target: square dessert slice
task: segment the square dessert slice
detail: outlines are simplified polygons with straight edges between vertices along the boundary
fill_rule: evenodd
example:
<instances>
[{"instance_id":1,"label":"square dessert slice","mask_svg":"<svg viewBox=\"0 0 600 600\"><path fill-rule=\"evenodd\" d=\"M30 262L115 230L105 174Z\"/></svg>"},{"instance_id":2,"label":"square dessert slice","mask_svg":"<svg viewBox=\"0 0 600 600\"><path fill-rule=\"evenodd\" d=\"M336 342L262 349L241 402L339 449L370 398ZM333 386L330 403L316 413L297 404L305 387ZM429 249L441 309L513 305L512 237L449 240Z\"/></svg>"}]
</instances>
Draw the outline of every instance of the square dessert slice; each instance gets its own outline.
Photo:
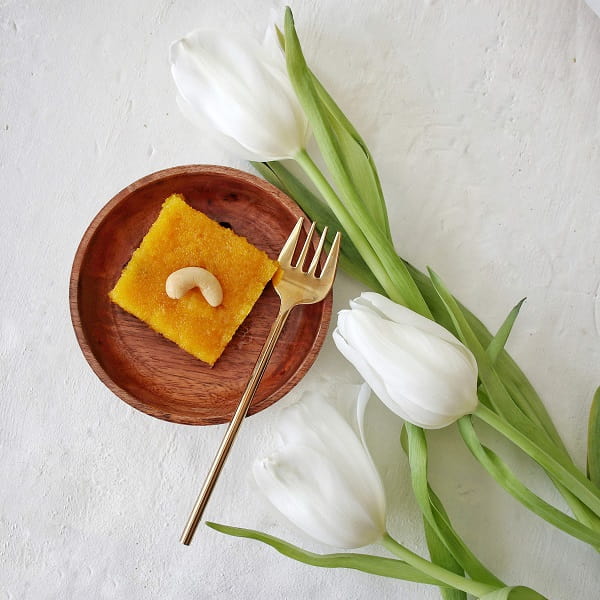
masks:
<instances>
[{"instance_id":1,"label":"square dessert slice","mask_svg":"<svg viewBox=\"0 0 600 600\"><path fill-rule=\"evenodd\" d=\"M220 356L238 328L249 313L265 287L277 270L278 264L242 237L223 227L204 214L190 207L178 193L166 199L159 215L126 266L114 288L109 294L112 301L194 356L212 366ZM198 288L191 289L179 300L170 298L165 291L165 282L171 273L188 266L200 267L209 271L218 279L223 291L223 302L217 307L210 306Z\"/></svg>"}]
</instances>

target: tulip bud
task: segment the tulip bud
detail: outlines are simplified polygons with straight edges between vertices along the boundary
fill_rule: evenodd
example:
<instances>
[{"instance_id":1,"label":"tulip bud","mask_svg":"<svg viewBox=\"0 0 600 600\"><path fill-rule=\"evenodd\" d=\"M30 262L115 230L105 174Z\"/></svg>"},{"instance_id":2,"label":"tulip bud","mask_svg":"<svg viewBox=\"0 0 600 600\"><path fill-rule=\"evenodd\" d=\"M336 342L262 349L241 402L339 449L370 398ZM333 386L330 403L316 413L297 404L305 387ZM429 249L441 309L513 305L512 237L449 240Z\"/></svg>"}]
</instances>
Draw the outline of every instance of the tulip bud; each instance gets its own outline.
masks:
<instances>
[{"instance_id":1,"label":"tulip bud","mask_svg":"<svg viewBox=\"0 0 600 600\"><path fill-rule=\"evenodd\" d=\"M197 125L217 138L220 143L244 158L260 162L293 158L305 147L308 134L308 123L289 81L283 55L247 36L226 36L220 32L197 30L171 45L170 52L171 71L179 92L178 104L183 113Z\"/></svg>"},{"instance_id":2,"label":"tulip bud","mask_svg":"<svg viewBox=\"0 0 600 600\"><path fill-rule=\"evenodd\" d=\"M359 425L356 431L339 411L318 394L311 394L282 412L279 431L283 444L279 451L255 463L253 473L259 487L273 505L294 524L316 540L335 547L349 549L361 547L379 540L385 532L385 495L381 480L360 433L362 429L362 409L371 391L364 385L357 403ZM355 394L359 386L344 386L349 389ZM347 404L352 398L345 398Z\"/></svg>"},{"instance_id":3,"label":"tulip bud","mask_svg":"<svg viewBox=\"0 0 600 600\"><path fill-rule=\"evenodd\" d=\"M471 352L447 330L438 324L378 294L369 292L350 302L351 309L340 311L333 338L339 350L355 367L371 388L390 410L412 424L429 429L445 427L466 414L472 413L477 406L477 364Z\"/></svg>"}]
</instances>

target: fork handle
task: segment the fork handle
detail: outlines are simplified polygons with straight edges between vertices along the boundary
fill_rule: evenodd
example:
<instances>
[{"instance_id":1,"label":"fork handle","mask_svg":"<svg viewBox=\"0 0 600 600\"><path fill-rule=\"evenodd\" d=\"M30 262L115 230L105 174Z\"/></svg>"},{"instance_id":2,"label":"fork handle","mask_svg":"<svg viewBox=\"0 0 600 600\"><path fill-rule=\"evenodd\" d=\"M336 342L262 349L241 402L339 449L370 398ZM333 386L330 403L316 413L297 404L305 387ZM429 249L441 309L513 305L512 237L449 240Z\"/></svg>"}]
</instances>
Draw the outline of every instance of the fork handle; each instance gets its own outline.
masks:
<instances>
[{"instance_id":1,"label":"fork handle","mask_svg":"<svg viewBox=\"0 0 600 600\"><path fill-rule=\"evenodd\" d=\"M216 483L219 475L232 446L236 435L243 421L270 359L278 339L292 307L287 307L282 306L262 349L241 399L224 436L183 532L180 540L184 545L189 545Z\"/></svg>"}]
</instances>

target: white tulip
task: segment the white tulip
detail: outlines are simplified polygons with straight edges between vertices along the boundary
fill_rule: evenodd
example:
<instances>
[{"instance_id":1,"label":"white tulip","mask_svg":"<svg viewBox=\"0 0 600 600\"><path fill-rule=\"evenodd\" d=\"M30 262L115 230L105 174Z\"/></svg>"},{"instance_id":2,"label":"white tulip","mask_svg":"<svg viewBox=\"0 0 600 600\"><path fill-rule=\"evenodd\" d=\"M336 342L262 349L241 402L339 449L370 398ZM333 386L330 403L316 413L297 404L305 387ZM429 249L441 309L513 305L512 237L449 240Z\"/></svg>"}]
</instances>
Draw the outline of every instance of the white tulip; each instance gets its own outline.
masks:
<instances>
[{"instance_id":1,"label":"white tulip","mask_svg":"<svg viewBox=\"0 0 600 600\"><path fill-rule=\"evenodd\" d=\"M257 40L243 35L225 35L221 32L197 30L172 44L170 50L171 71L179 92L178 103L183 113L205 131L211 130L222 144L235 151L243 158L262 162L293 158L305 147L308 135L308 123L289 80L282 52L271 43L260 44Z\"/></svg>"},{"instance_id":2,"label":"white tulip","mask_svg":"<svg viewBox=\"0 0 600 600\"><path fill-rule=\"evenodd\" d=\"M389 409L408 422L424 428L433 429L445 427L464 415L472 413L477 406L477 364L471 352L447 330L438 324L378 294L369 292L350 302L351 309L340 311L333 338L339 350L355 367L364 379Z\"/></svg>"},{"instance_id":3,"label":"white tulip","mask_svg":"<svg viewBox=\"0 0 600 600\"><path fill-rule=\"evenodd\" d=\"M382 482L365 444L362 429L364 407L370 394L368 386L342 386L341 392L352 395L344 398L346 404L356 407L357 413L355 427L320 394L307 394L302 401L283 410L279 432L284 446L279 451L255 463L253 473L259 487L273 505L294 524L317 541L339 548L350 549L364 546L381 539L385 531L385 496Z\"/></svg>"}]
</instances>

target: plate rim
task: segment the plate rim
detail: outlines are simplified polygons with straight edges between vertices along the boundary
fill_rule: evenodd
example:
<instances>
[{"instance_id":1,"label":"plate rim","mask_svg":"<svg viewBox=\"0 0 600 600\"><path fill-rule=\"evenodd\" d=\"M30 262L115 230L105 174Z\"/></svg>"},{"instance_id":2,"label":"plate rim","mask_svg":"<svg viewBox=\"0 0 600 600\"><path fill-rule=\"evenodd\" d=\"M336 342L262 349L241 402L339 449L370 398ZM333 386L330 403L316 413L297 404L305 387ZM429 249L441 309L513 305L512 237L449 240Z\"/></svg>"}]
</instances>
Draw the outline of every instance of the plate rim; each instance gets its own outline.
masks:
<instances>
[{"instance_id":1,"label":"plate rim","mask_svg":"<svg viewBox=\"0 0 600 600\"><path fill-rule=\"evenodd\" d=\"M82 266L91 240L113 209L117 206L130 194L158 180L181 175L209 174L225 176L251 183L267 194L276 196L278 201L292 212L304 217L309 224L311 222L301 207L282 191L267 181L251 173L232 167L207 164L190 164L166 168L141 177L122 189L109 200L92 219L82 235L73 259L69 279L69 305L71 322L79 346L87 363L95 374L106 387L121 400L144 414L175 424L202 426L228 422L217 417L214 423L199 422L192 417L168 413L155 408L140 400L128 390L116 383L97 358L87 339L79 308L79 283ZM253 400L247 415L251 416L267 408L279 400L298 384L311 367L322 347L329 329L333 302L333 289L322 302L323 310L319 325L309 350L290 377L272 393L259 401Z\"/></svg>"}]
</instances>

